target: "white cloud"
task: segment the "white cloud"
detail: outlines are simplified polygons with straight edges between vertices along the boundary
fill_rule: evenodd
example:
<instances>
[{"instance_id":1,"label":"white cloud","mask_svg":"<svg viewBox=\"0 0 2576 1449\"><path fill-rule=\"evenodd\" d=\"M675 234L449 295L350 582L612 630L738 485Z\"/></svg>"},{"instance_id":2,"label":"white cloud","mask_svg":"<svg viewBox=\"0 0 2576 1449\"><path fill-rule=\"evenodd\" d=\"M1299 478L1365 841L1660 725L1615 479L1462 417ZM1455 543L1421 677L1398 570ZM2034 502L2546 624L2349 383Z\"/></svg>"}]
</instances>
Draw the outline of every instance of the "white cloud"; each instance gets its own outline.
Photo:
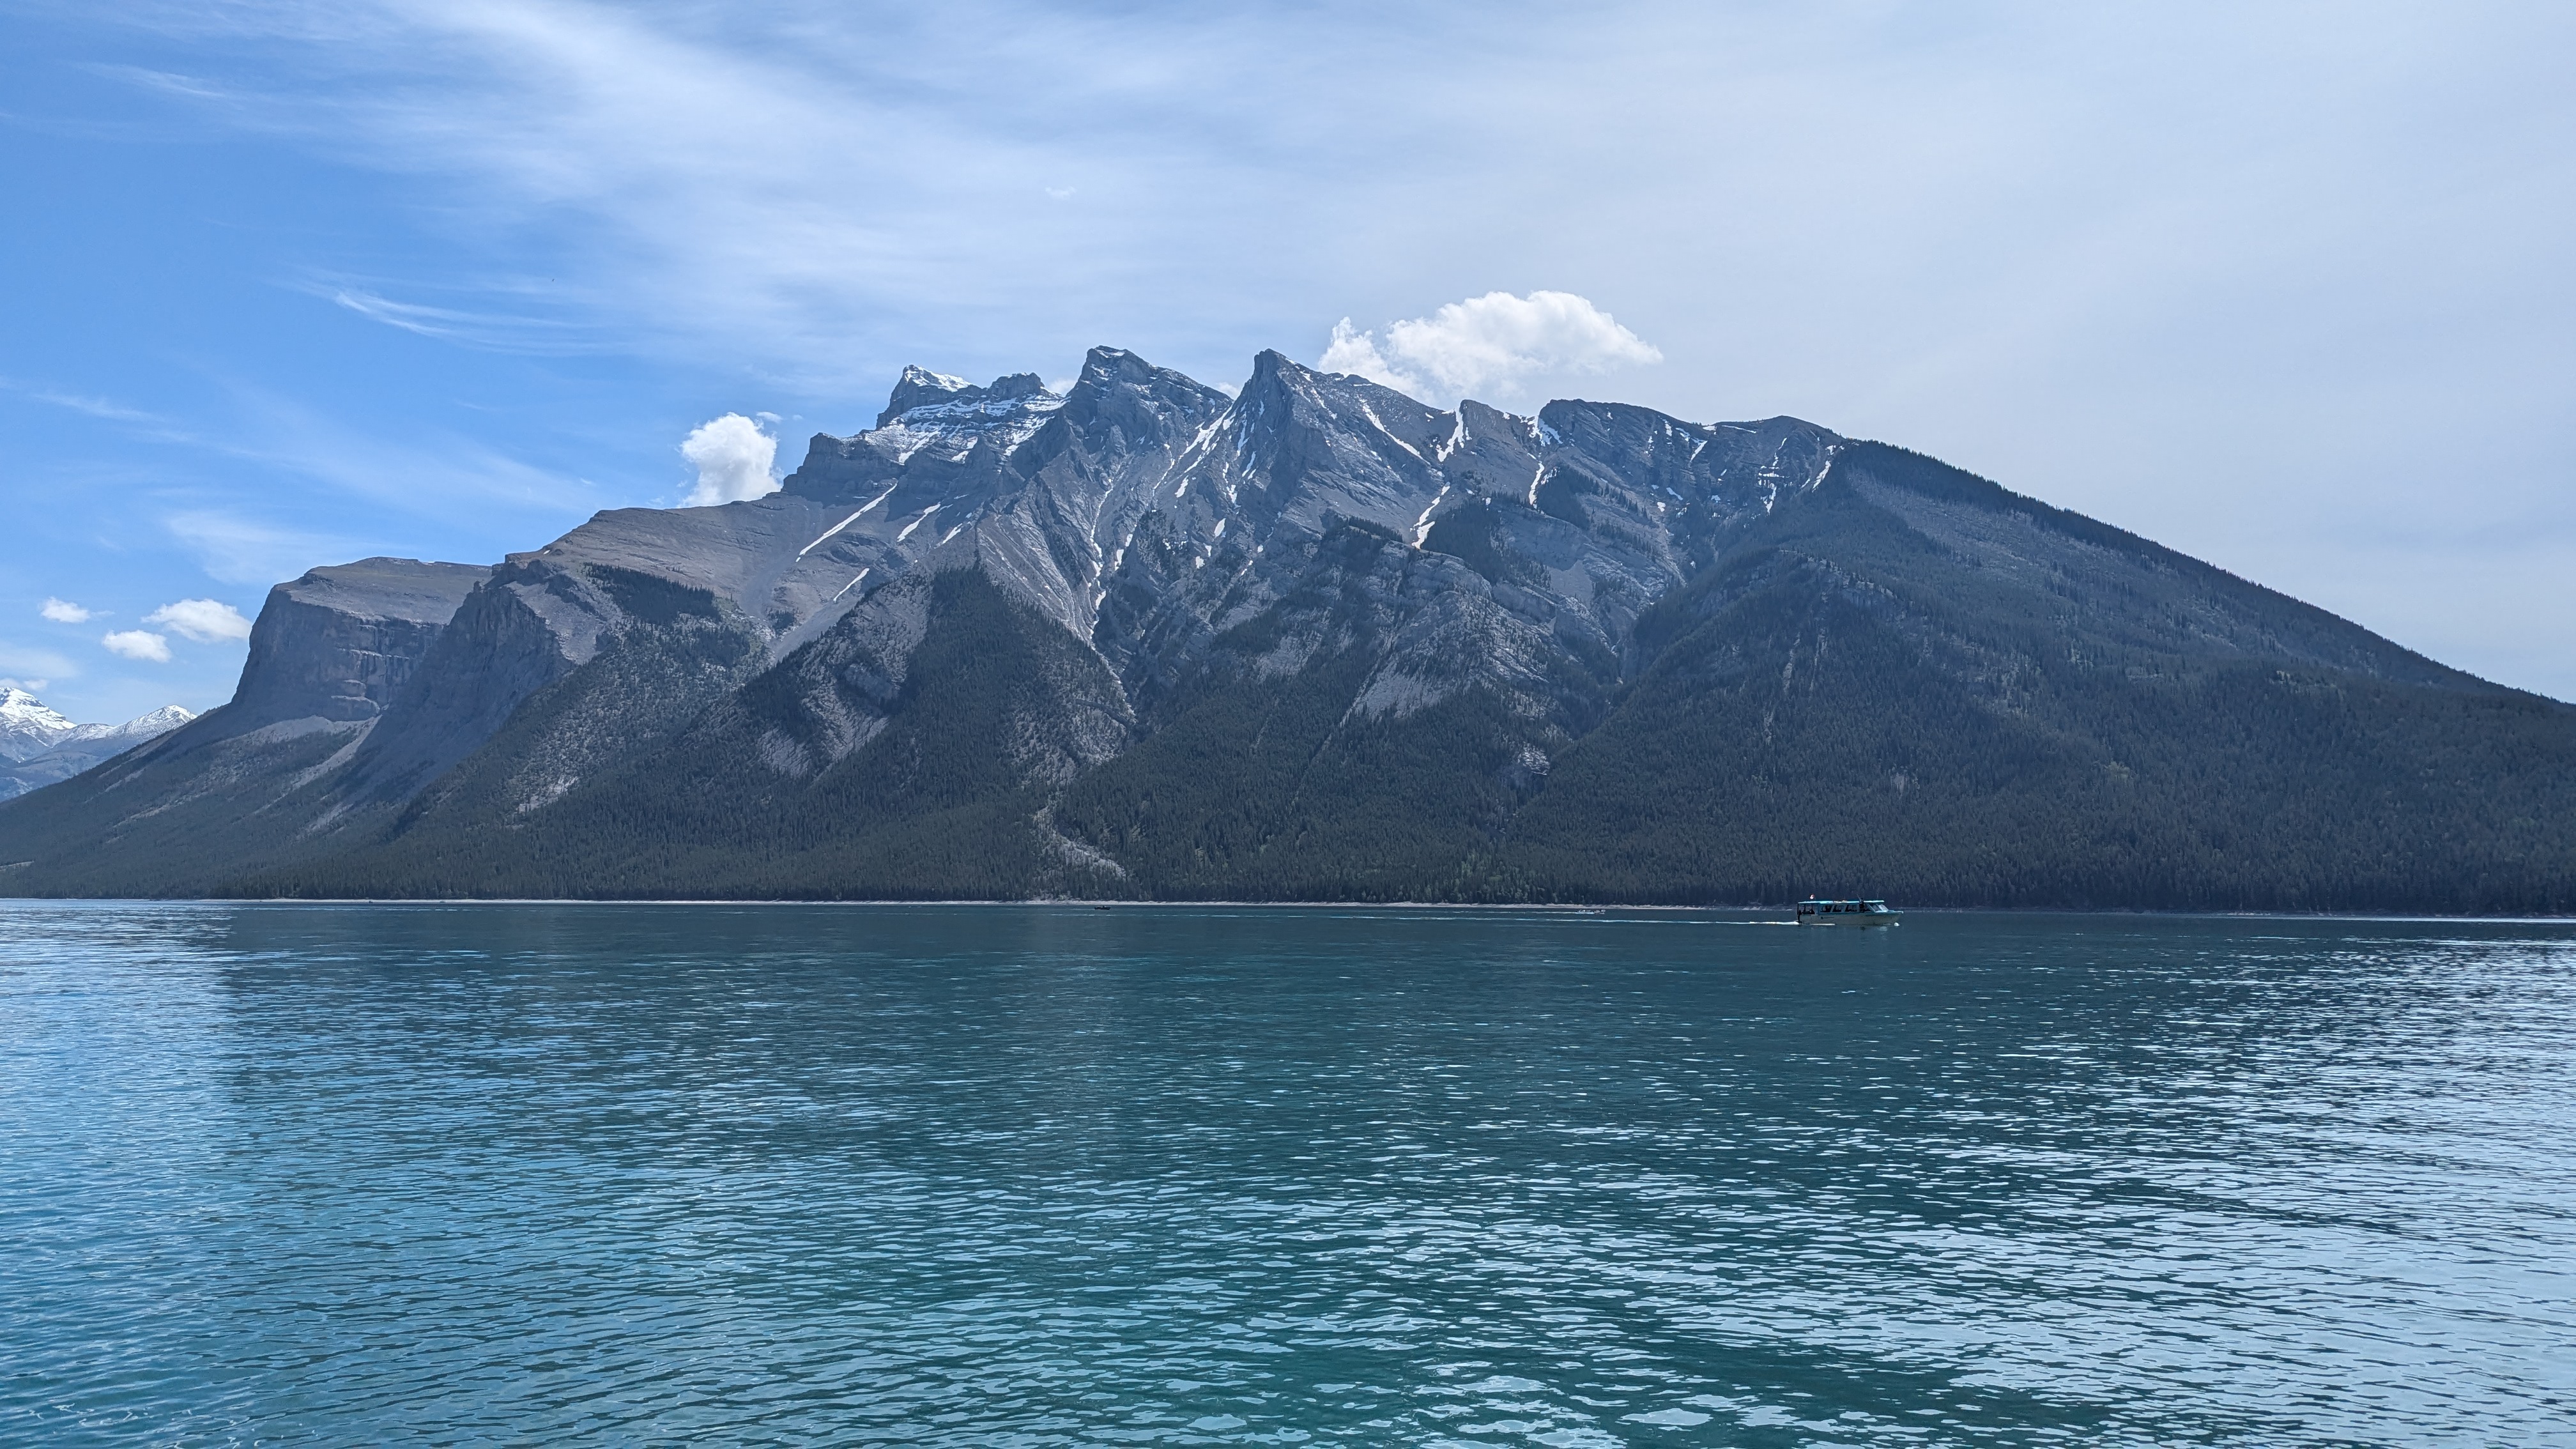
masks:
<instances>
[{"instance_id":1,"label":"white cloud","mask_svg":"<svg viewBox=\"0 0 2576 1449\"><path fill-rule=\"evenodd\" d=\"M194 641L206 643L248 639L252 629L251 621L230 605L216 600L199 598L181 600L161 607L144 616L143 623L166 626Z\"/></svg>"},{"instance_id":2,"label":"white cloud","mask_svg":"<svg viewBox=\"0 0 2576 1449\"><path fill-rule=\"evenodd\" d=\"M45 619L55 622L73 624L85 623L93 617L92 611L75 603L49 596L42 604L40 612Z\"/></svg>"},{"instance_id":3,"label":"white cloud","mask_svg":"<svg viewBox=\"0 0 2576 1449\"><path fill-rule=\"evenodd\" d=\"M112 631L103 636L102 643L109 651L129 659L167 664L172 658L165 636L141 630Z\"/></svg>"},{"instance_id":4,"label":"white cloud","mask_svg":"<svg viewBox=\"0 0 2576 1449\"><path fill-rule=\"evenodd\" d=\"M599 349L600 344L566 320L483 310L464 310L396 300L357 286L317 286L311 289L338 305L371 320L418 335L487 350L552 355L566 355Z\"/></svg>"},{"instance_id":5,"label":"white cloud","mask_svg":"<svg viewBox=\"0 0 2576 1449\"><path fill-rule=\"evenodd\" d=\"M1326 371L1355 373L1425 399L1448 401L1485 389L1516 390L1524 381L1540 375L1601 373L1620 367L1660 362L1663 354L1584 297L1564 292L1536 290L1523 297L1499 291L1442 306L1432 316L1389 323L1382 345L1374 332L1357 330L1347 317L1337 324L1319 365Z\"/></svg>"},{"instance_id":6,"label":"white cloud","mask_svg":"<svg viewBox=\"0 0 2576 1449\"><path fill-rule=\"evenodd\" d=\"M680 444L680 453L698 470L695 486L685 501L688 506L702 506L759 497L776 490L779 485L771 473L778 441L749 417L729 412L698 427Z\"/></svg>"}]
</instances>

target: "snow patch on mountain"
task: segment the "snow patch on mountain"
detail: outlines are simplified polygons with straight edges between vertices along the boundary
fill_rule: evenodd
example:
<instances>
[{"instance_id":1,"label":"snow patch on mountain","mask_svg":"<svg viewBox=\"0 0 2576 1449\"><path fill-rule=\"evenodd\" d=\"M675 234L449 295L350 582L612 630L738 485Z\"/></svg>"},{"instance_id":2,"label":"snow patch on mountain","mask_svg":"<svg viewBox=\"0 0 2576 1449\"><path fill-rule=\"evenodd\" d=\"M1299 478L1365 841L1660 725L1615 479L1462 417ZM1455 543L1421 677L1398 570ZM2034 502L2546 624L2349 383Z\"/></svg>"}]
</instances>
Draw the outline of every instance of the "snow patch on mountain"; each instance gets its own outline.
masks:
<instances>
[{"instance_id":1,"label":"snow patch on mountain","mask_svg":"<svg viewBox=\"0 0 2576 1449\"><path fill-rule=\"evenodd\" d=\"M31 693L14 686L0 691L0 757L13 761L24 761L51 748L73 734L79 727L74 721L45 705Z\"/></svg>"},{"instance_id":2,"label":"snow patch on mountain","mask_svg":"<svg viewBox=\"0 0 2576 1449\"><path fill-rule=\"evenodd\" d=\"M0 799L6 799L77 774L132 747L176 729L196 718L195 713L176 705L165 706L121 724L77 724L21 688L0 689L0 762Z\"/></svg>"}]
</instances>

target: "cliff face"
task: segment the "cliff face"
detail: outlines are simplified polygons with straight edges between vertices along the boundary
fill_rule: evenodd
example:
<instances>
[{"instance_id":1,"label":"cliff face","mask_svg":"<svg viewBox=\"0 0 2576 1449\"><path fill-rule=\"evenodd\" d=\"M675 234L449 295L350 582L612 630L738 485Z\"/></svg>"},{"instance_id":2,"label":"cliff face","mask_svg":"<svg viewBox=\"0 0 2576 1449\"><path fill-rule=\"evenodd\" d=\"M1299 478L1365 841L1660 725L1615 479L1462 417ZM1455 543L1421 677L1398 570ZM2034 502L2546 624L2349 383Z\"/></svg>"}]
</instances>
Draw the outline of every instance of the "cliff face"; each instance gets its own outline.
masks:
<instances>
[{"instance_id":1,"label":"cliff face","mask_svg":"<svg viewBox=\"0 0 2576 1449\"><path fill-rule=\"evenodd\" d=\"M1469 402L1449 411L1265 352L1236 396L1104 347L1060 398L1024 374L985 386L909 369L872 431L817 439L780 493L712 508L614 511L492 570L380 560L316 572L271 594L236 702L146 750L0 811L0 889L489 894L1130 895L1737 900L1854 889L1921 902L2567 910L2576 895L2576 710L2482 683L2258 586L1922 457L1790 419L1700 425L1627 405L1560 400L1527 417Z\"/></svg>"},{"instance_id":2,"label":"cliff face","mask_svg":"<svg viewBox=\"0 0 2576 1449\"><path fill-rule=\"evenodd\" d=\"M273 589L254 625L249 657L222 728L237 734L288 720L309 719L358 724L378 717L410 678L464 598L492 572L480 567L377 557L346 565L318 568Z\"/></svg>"},{"instance_id":3,"label":"cliff face","mask_svg":"<svg viewBox=\"0 0 2576 1449\"><path fill-rule=\"evenodd\" d=\"M479 566L375 558L317 569L272 589L253 630L243 675L233 700L112 756L12 803L0 835L31 847L0 860L0 890L69 869L97 879L99 894L201 894L242 859L296 840L323 808L309 787L314 777L345 761L410 682L458 606L491 572Z\"/></svg>"}]
</instances>

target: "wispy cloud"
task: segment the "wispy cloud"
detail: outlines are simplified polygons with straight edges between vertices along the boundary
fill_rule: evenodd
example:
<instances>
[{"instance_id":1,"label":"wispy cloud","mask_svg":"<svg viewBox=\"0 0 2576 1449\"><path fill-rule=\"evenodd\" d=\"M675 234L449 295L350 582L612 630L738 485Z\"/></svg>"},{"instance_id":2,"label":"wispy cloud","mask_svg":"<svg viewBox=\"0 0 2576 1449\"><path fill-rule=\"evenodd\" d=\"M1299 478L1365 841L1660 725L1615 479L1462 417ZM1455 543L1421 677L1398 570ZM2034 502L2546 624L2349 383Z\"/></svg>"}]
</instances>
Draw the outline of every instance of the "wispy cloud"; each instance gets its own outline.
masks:
<instances>
[{"instance_id":1,"label":"wispy cloud","mask_svg":"<svg viewBox=\"0 0 2576 1449\"><path fill-rule=\"evenodd\" d=\"M559 516L576 514L596 505L598 491L586 481L532 465L475 440L434 431L393 438L344 422L310 406L260 388L216 378L235 403L231 412L188 428L150 411L0 379L0 386L32 399L124 425L133 436L207 454L283 470L402 514L450 523L488 519L495 508Z\"/></svg>"},{"instance_id":2,"label":"wispy cloud","mask_svg":"<svg viewBox=\"0 0 2576 1449\"><path fill-rule=\"evenodd\" d=\"M469 310L397 301L368 290L349 286L317 287L311 289L341 307L371 320L413 334L485 350L533 355L566 355L603 350L608 345L570 321L498 312Z\"/></svg>"},{"instance_id":3,"label":"wispy cloud","mask_svg":"<svg viewBox=\"0 0 2576 1449\"><path fill-rule=\"evenodd\" d=\"M0 377L0 390L4 390L40 403L108 421L165 426L168 420L147 411L121 404L109 399L84 395Z\"/></svg>"},{"instance_id":4,"label":"wispy cloud","mask_svg":"<svg viewBox=\"0 0 2576 1449\"><path fill-rule=\"evenodd\" d=\"M318 564L343 561L367 552L364 546L348 539L259 521L211 509L181 511L162 520L167 531L198 560L199 565L212 578L235 585L265 586L297 577Z\"/></svg>"},{"instance_id":5,"label":"wispy cloud","mask_svg":"<svg viewBox=\"0 0 2576 1449\"><path fill-rule=\"evenodd\" d=\"M82 672L77 662L56 650L0 639L0 670L19 679L23 688L38 689L51 680L76 677Z\"/></svg>"},{"instance_id":6,"label":"wispy cloud","mask_svg":"<svg viewBox=\"0 0 2576 1449\"><path fill-rule=\"evenodd\" d=\"M451 522L486 521L496 509L562 516L595 506L597 492L587 483L504 454L477 440L432 432L406 438L388 437L353 425L304 404L258 389L236 386L240 414L218 434L197 440L200 446L239 459L283 469L361 499L419 518Z\"/></svg>"},{"instance_id":7,"label":"wispy cloud","mask_svg":"<svg viewBox=\"0 0 2576 1449\"><path fill-rule=\"evenodd\" d=\"M879 346L946 341L958 313L1091 331L1160 311L1179 285L1213 300L1296 256L1271 245L1269 173L1318 163L1240 115L1247 93L1283 98L1321 78L1284 35L1318 33L1309 23L1170 12L1152 18L1154 45L1138 46L1129 20L1015 0L920 11L790 3L712 23L686 7L607 7L564 0L396 0L143 8L128 17L191 41L203 74L125 71L128 80L250 129L431 182L442 220L463 233L555 250L586 279L580 306L630 345L683 347L804 375L826 374ZM387 325L472 346L538 350L576 340L481 300L431 305L396 284L332 288L332 302ZM1175 242L1208 260L1180 275L1161 257ZM1132 244L1139 226L1160 238L1147 249Z\"/></svg>"}]
</instances>

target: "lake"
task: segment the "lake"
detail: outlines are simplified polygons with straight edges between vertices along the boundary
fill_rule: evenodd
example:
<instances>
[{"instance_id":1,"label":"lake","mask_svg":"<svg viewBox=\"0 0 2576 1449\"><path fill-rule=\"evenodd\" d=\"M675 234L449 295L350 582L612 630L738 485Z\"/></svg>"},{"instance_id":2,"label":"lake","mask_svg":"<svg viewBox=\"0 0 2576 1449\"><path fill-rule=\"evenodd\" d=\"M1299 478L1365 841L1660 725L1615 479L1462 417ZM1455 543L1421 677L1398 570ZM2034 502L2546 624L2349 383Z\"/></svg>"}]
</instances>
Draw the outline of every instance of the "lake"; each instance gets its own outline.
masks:
<instances>
[{"instance_id":1,"label":"lake","mask_svg":"<svg viewBox=\"0 0 2576 1449\"><path fill-rule=\"evenodd\" d=\"M975 1444L2576 1444L2576 927L2560 924L1917 913L1896 931L1799 931L1740 914L1223 908L89 904L0 904L0 1441L57 1444L565 1440Z\"/></svg>"}]
</instances>

